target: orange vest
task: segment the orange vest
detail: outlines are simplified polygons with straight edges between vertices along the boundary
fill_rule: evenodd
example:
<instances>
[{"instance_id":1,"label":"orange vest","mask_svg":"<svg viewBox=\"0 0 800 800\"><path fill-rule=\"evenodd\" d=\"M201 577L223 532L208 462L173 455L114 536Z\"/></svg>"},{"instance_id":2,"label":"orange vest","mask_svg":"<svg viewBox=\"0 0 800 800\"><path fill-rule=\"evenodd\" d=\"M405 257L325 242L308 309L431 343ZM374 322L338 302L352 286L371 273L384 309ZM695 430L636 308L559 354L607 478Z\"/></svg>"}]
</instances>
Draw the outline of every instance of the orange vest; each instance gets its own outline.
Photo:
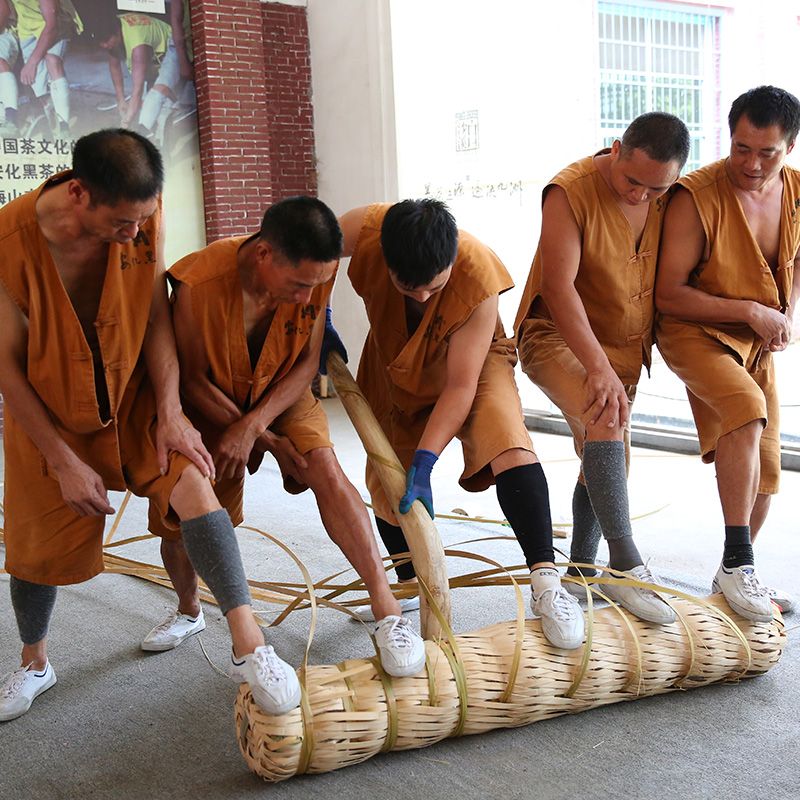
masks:
<instances>
[{"instance_id":1,"label":"orange vest","mask_svg":"<svg viewBox=\"0 0 800 800\"><path fill-rule=\"evenodd\" d=\"M543 200L549 186L556 185L564 189L582 236L581 256L575 286L583 304L593 332L618 375L638 379L642 364L649 366L653 339L655 270L666 199L661 197L651 203L638 249L629 223L595 165L592 157L587 157L571 165L556 175L544 190ZM542 272L541 251L537 250L514 325L516 336L522 323L529 315L533 301L540 296Z\"/></svg>"},{"instance_id":2,"label":"orange vest","mask_svg":"<svg viewBox=\"0 0 800 800\"><path fill-rule=\"evenodd\" d=\"M513 288L513 281L502 263L492 250L464 231L459 231L458 251L451 275L444 288L428 300L423 318L413 335L408 337L404 297L392 284L380 243L380 228L390 204L373 204L367 209L348 271L353 287L365 303L370 326L358 370L358 384L371 404L389 395L394 406L411 415L435 403L445 386L447 350L450 338L469 318L474 309L487 298ZM495 340L506 338L499 315L495 330Z\"/></svg>"},{"instance_id":3,"label":"orange vest","mask_svg":"<svg viewBox=\"0 0 800 800\"><path fill-rule=\"evenodd\" d=\"M5 205L0 212L0 277L7 291L28 320L27 379L50 412L59 433L76 454L103 476L109 489L124 490L125 485L119 464L117 432L118 417L127 415L146 370L140 355L147 325L156 272L157 241L160 234L160 210L144 224L133 243L110 243L105 281L95 324L101 357L98 367L104 370L110 406L110 420L101 420L96 391L92 352L72 306L36 218L35 204L44 187L70 179L70 172L58 174L47 183Z\"/></svg>"},{"instance_id":4,"label":"orange vest","mask_svg":"<svg viewBox=\"0 0 800 800\"><path fill-rule=\"evenodd\" d=\"M254 236L240 236L220 240L178 261L168 272L171 278L192 288L192 309L210 366L212 382L241 409L245 411L256 404L270 385L283 377L291 370L309 339L315 320L322 314L324 323L325 309L335 278L314 288L309 304L280 303L277 308L255 369L251 367L243 316L243 298L237 262L239 247Z\"/></svg>"},{"instance_id":5,"label":"orange vest","mask_svg":"<svg viewBox=\"0 0 800 800\"><path fill-rule=\"evenodd\" d=\"M752 233L732 183L726 176L725 158L686 175L678 183L691 192L708 242L709 259L700 263L690 275L688 285L715 296L741 300L751 300L781 311L785 310L791 298L794 260L800 247L800 223L797 216L800 203L800 171L785 165L782 170L783 190L777 271L773 273ZM746 358L755 335L750 326L733 324L706 325L696 324Z\"/></svg>"}]
</instances>

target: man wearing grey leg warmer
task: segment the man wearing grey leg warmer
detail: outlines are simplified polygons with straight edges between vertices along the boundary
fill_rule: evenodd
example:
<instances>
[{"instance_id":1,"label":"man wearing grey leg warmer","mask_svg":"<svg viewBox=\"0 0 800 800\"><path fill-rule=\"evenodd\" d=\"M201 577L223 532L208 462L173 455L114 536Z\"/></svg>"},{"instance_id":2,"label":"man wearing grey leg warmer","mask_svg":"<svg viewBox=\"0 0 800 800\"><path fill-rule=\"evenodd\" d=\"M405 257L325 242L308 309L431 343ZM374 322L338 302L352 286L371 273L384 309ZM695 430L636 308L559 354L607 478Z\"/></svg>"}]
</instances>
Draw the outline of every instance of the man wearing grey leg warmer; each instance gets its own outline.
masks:
<instances>
[{"instance_id":1,"label":"man wearing grey leg warmer","mask_svg":"<svg viewBox=\"0 0 800 800\"><path fill-rule=\"evenodd\" d=\"M587 490L593 509L609 548L609 566L616 571L626 573L625 577L648 583L655 583L656 579L646 566L633 540L628 499L625 445L623 441L606 440L602 441L585 441L582 464ZM654 623L669 624L675 620L675 613L654 591L620 584L606 584L601 587L605 594L640 618Z\"/></svg>"},{"instance_id":2,"label":"man wearing grey leg warmer","mask_svg":"<svg viewBox=\"0 0 800 800\"><path fill-rule=\"evenodd\" d=\"M20 636L24 646L39 646L46 638L57 592L56 586L33 583L15 578L12 574L10 578L10 593ZM36 667L32 660L24 659L22 666L10 673L4 680L0 695L0 722L11 720L24 713L36 697L54 685L57 681L55 673L49 661L45 656L43 666Z\"/></svg>"},{"instance_id":3,"label":"man wearing grey leg warmer","mask_svg":"<svg viewBox=\"0 0 800 800\"><path fill-rule=\"evenodd\" d=\"M233 608L251 604L251 599L233 526L227 511L220 509L195 518L182 521L180 525L185 549L196 572L206 583L217 601L224 616Z\"/></svg>"},{"instance_id":4,"label":"man wearing grey leg warmer","mask_svg":"<svg viewBox=\"0 0 800 800\"><path fill-rule=\"evenodd\" d=\"M691 140L685 124L672 114L652 111L636 117L612 147L573 163L556 175L543 191L541 238L514 325L522 369L561 411L569 425L582 461L585 489L578 485L573 498L574 522L573 557L587 563L595 562L598 523L609 545L610 567L642 583L654 582L633 541L628 510L626 440L631 405L643 366L649 366L653 335L655 270L665 202L661 198L678 178L688 156ZM653 591L617 582L601 586L604 592L639 617L664 624L676 618L670 607ZM583 588L571 582L568 589L583 593Z\"/></svg>"}]
</instances>

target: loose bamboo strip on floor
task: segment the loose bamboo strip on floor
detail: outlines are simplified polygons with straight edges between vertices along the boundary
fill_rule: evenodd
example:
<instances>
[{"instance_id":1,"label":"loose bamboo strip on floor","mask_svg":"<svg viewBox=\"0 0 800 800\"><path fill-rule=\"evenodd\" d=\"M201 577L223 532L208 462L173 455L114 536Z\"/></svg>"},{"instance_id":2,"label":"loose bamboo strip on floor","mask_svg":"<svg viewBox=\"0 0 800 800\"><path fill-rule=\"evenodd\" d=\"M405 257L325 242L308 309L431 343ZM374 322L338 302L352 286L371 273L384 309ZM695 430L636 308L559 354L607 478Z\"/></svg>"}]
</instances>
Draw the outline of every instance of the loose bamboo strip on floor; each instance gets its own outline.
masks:
<instances>
[{"instance_id":1,"label":"loose bamboo strip on floor","mask_svg":"<svg viewBox=\"0 0 800 800\"><path fill-rule=\"evenodd\" d=\"M415 677L391 678L381 671L376 659L350 660L337 665L307 666L303 707L276 718L264 713L254 702L246 684L241 687L234 708L240 747L250 769L269 782L284 780L302 772L321 773L361 762L383 751L425 747L452 735L481 733L497 727L514 727L611 703L765 673L778 662L785 641L782 618L778 615L771 623L754 623L732 613L720 594L695 602L672 600L681 618L670 626L656 626L626 614L629 627L614 607L594 611L592 641L587 667L572 697L567 695L584 660L583 648L569 652L551 646L542 634L539 620L526 620L519 669L507 702L501 702L517 647L517 621L502 623L453 637L453 643L426 641L428 667Z\"/></svg>"}]
</instances>

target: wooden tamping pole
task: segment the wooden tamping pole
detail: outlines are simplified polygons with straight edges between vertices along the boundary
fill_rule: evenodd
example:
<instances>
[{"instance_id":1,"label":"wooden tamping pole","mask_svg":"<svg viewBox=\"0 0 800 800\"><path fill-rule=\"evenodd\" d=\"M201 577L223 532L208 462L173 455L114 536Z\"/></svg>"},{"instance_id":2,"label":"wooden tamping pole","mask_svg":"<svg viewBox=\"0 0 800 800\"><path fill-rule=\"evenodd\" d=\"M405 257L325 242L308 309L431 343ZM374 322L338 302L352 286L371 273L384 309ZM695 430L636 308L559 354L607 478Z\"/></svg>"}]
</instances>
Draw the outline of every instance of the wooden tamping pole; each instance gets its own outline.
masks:
<instances>
[{"instance_id":1,"label":"wooden tamping pole","mask_svg":"<svg viewBox=\"0 0 800 800\"><path fill-rule=\"evenodd\" d=\"M372 411L370 406L338 352L332 350L327 359L328 374L377 474L407 541L416 573L429 589L446 622L450 625L450 608L449 585L443 547L438 531L421 503L415 501L407 514L400 514L397 509L406 488L406 473ZM431 610L424 593L420 591L421 632L424 639L434 639L442 636L441 625Z\"/></svg>"}]
</instances>

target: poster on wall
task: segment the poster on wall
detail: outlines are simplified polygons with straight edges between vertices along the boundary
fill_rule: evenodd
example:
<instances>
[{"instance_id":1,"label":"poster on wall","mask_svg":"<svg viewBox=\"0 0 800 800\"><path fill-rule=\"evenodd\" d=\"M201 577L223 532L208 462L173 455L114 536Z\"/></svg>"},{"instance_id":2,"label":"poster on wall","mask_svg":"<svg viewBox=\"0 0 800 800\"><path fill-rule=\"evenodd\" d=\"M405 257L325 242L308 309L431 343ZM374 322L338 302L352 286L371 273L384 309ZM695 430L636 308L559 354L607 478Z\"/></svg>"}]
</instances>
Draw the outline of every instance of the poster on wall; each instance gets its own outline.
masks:
<instances>
[{"instance_id":1,"label":"poster on wall","mask_svg":"<svg viewBox=\"0 0 800 800\"><path fill-rule=\"evenodd\" d=\"M189 0L65 0L0 0L0 205L32 189L69 165L75 139L101 128L122 127L136 131L152 140L162 152L166 169L164 204L167 227L167 263L205 244L197 114Z\"/></svg>"}]
</instances>

